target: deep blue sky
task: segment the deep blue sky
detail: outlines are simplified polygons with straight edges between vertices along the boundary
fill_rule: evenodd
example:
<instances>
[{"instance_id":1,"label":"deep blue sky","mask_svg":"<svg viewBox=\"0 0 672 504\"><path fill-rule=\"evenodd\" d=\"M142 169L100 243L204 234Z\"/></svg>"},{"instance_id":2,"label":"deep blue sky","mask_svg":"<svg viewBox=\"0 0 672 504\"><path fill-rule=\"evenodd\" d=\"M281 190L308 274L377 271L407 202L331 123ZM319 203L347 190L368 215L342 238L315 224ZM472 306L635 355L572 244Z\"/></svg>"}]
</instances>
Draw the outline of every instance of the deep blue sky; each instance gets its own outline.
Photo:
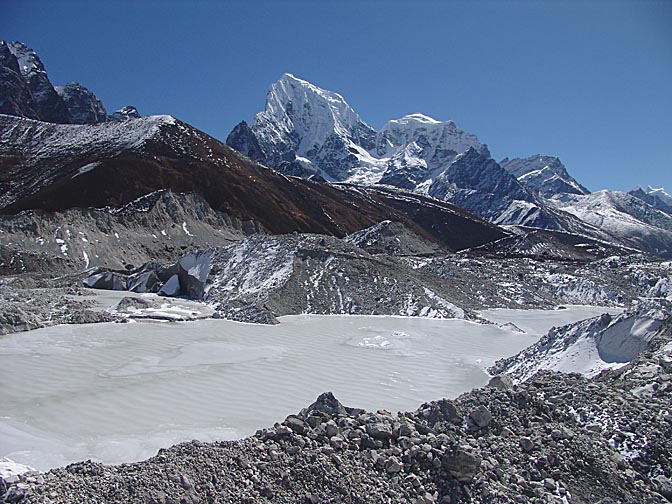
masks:
<instances>
[{"instance_id":1,"label":"deep blue sky","mask_svg":"<svg viewBox=\"0 0 672 504\"><path fill-rule=\"evenodd\" d=\"M0 38L23 41L39 54L54 85L76 80L94 91L110 111L131 103L143 114L169 113L223 140L238 121L249 120L263 107L267 88L285 71L343 95L364 120L378 128L390 119L418 111L442 120L450 119L488 144L495 159L541 153L559 156L578 180L593 191L605 188L628 190L637 185L665 186L672 193L672 1L473 1L255 1L68 1L0 0Z\"/></svg>"}]
</instances>

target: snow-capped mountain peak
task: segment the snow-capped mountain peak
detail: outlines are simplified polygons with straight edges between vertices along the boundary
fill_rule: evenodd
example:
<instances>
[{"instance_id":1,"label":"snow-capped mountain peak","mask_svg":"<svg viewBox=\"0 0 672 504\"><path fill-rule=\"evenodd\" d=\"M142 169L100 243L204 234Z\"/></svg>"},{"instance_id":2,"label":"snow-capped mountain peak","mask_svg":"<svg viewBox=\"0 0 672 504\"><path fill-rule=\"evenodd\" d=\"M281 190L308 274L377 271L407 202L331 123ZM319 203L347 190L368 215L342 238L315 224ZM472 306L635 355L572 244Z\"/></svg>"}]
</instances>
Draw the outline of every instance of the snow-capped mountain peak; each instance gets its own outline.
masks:
<instances>
[{"instance_id":1,"label":"snow-capped mountain peak","mask_svg":"<svg viewBox=\"0 0 672 504\"><path fill-rule=\"evenodd\" d=\"M226 140L228 144L255 159L286 174L308 177L313 176L335 181L342 181L360 177L370 178L369 171L381 171L381 166L368 152L374 148L376 131L359 117L340 94L322 89L287 72L271 86L267 95L265 109L257 114L249 127L240 122Z\"/></svg>"},{"instance_id":2,"label":"snow-capped mountain peak","mask_svg":"<svg viewBox=\"0 0 672 504\"><path fill-rule=\"evenodd\" d=\"M334 134L347 138L360 128L367 129L373 134L373 129L362 121L341 95L318 87L286 72L277 82L272 85L267 96L265 110L257 115L252 124L253 129L258 127L266 129L269 122L274 121L282 133L298 135L299 141L296 152L300 157L310 157L310 152L319 150L325 143L330 135Z\"/></svg>"},{"instance_id":3,"label":"snow-capped mountain peak","mask_svg":"<svg viewBox=\"0 0 672 504\"><path fill-rule=\"evenodd\" d=\"M399 119L390 122L396 122L406 124L413 122L428 124L439 124L440 121L421 113L413 113L405 116ZM453 121L447 121L451 123Z\"/></svg>"},{"instance_id":4,"label":"snow-capped mountain peak","mask_svg":"<svg viewBox=\"0 0 672 504\"><path fill-rule=\"evenodd\" d=\"M567 171L564 165L558 157L538 154L525 158L506 158L501 161L500 165L519 180L527 188L546 197L551 197L560 193L579 194L589 194L590 191L577 182Z\"/></svg>"},{"instance_id":5,"label":"snow-capped mountain peak","mask_svg":"<svg viewBox=\"0 0 672 504\"><path fill-rule=\"evenodd\" d=\"M444 151L453 151L453 156L474 147L481 152L485 146L479 142L476 136L459 129L453 121L439 121L420 113L414 113L398 119L392 120L385 124L379 133L377 139L376 154L380 156L393 155L399 152L399 148L408 146L414 142L422 149L428 149L432 152L426 152L423 158L429 160L433 157L437 150Z\"/></svg>"},{"instance_id":6,"label":"snow-capped mountain peak","mask_svg":"<svg viewBox=\"0 0 672 504\"><path fill-rule=\"evenodd\" d=\"M426 183L449 165L458 154L472 147L489 157L487 149L475 136L459 129L453 121L440 121L420 113L415 113L390 121L378 132L361 119L340 94L322 89L287 72L270 87L264 110L256 115L250 126L241 122L228 137L227 143L247 155L286 174L308 177L316 175L328 180L370 184L380 183L415 189L418 184Z\"/></svg>"},{"instance_id":7,"label":"snow-capped mountain peak","mask_svg":"<svg viewBox=\"0 0 672 504\"><path fill-rule=\"evenodd\" d=\"M629 192L628 194L647 203L656 209L661 211L672 217L672 197L662 188L654 188L648 185L646 190L645 190L639 186Z\"/></svg>"},{"instance_id":8,"label":"snow-capped mountain peak","mask_svg":"<svg viewBox=\"0 0 672 504\"><path fill-rule=\"evenodd\" d=\"M335 117L346 121L354 119L358 121L359 117L340 94L323 89L305 80L296 77L290 73L284 73L278 81L271 85L267 97L266 104L267 112L274 112L274 105L279 105L282 113L287 113L286 108L289 102L295 102L304 101L313 103L321 101L328 105L329 111L333 113Z\"/></svg>"},{"instance_id":9,"label":"snow-capped mountain peak","mask_svg":"<svg viewBox=\"0 0 672 504\"><path fill-rule=\"evenodd\" d=\"M651 196L659 200L669 206L672 206L672 195L666 192L664 188L653 188L650 184L647 188L646 193Z\"/></svg>"}]
</instances>

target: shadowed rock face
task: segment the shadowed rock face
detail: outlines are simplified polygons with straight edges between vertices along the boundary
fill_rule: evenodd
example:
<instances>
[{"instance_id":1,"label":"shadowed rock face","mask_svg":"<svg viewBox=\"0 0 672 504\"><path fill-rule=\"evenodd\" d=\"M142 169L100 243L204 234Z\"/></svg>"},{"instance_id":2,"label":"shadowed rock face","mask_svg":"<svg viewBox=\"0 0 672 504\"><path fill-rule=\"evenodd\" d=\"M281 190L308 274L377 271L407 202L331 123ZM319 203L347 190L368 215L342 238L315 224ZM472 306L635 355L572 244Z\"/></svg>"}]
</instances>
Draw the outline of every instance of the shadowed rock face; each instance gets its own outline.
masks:
<instances>
[{"instance_id":1,"label":"shadowed rock face","mask_svg":"<svg viewBox=\"0 0 672 504\"><path fill-rule=\"evenodd\" d=\"M0 39L0 113L38 119L37 105L34 100L27 83L24 79L19 67L16 57L11 51L8 44Z\"/></svg>"},{"instance_id":2,"label":"shadowed rock face","mask_svg":"<svg viewBox=\"0 0 672 504\"><path fill-rule=\"evenodd\" d=\"M7 46L16 59L21 76L26 84L35 105L36 118L44 121L58 123L72 123L72 116L66 104L50 82L42 62L34 51L21 42L9 42Z\"/></svg>"},{"instance_id":3,"label":"shadowed rock face","mask_svg":"<svg viewBox=\"0 0 672 504\"><path fill-rule=\"evenodd\" d=\"M183 123L167 116L150 117L129 121L90 126L51 125L9 116L0 116L0 129L5 131L0 146L0 186L5 192L0 198L0 212L13 213L28 209L56 211L74 207L119 207L143 195L162 189L200 194L213 209L242 220L252 220L272 233L311 232L341 237L386 220L400 221L414 232L450 251L476 246L506 236L505 232L448 203L438 202L427 197L395 190L344 185L337 186L283 176L252 161L222 143ZM63 142L66 137L79 138L79 142Z\"/></svg>"},{"instance_id":4,"label":"shadowed rock face","mask_svg":"<svg viewBox=\"0 0 672 504\"><path fill-rule=\"evenodd\" d=\"M69 111L73 123L78 124L95 124L107 121L107 113L102 103L90 90L78 83L70 83L64 86L57 86L55 89L66 105Z\"/></svg>"},{"instance_id":5,"label":"shadowed rock face","mask_svg":"<svg viewBox=\"0 0 672 504\"><path fill-rule=\"evenodd\" d=\"M182 257L177 263L178 276L181 293L191 299L204 299L206 281L211 271L213 251L204 251L202 252L192 252Z\"/></svg>"}]
</instances>

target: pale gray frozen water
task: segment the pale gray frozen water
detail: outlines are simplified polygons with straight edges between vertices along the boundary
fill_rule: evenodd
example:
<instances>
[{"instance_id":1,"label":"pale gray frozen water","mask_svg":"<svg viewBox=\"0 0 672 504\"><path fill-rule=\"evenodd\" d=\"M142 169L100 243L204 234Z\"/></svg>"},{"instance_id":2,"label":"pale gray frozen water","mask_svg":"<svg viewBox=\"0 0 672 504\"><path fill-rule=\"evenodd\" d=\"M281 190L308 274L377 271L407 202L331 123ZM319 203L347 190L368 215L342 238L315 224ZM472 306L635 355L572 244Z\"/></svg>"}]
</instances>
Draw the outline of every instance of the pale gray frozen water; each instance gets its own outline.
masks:
<instances>
[{"instance_id":1,"label":"pale gray frozen water","mask_svg":"<svg viewBox=\"0 0 672 504\"><path fill-rule=\"evenodd\" d=\"M500 324L512 323L529 334L541 336L547 333L550 328L554 326L558 327L570 323L599 315L603 313L618 314L623 312L623 308L613 307L600 307L580 305L568 305L561 309L551 310L523 310L498 308L480 311L479 315L487 320Z\"/></svg>"},{"instance_id":2,"label":"pale gray frozen water","mask_svg":"<svg viewBox=\"0 0 672 504\"><path fill-rule=\"evenodd\" d=\"M513 354L536 341L538 336L462 321L394 317L312 316L284 316L278 326L251 325L219 320L178 323L153 322L52 327L0 338L0 383L3 391L0 407L0 455L42 470L89 458L109 463L138 460L154 455L158 448L191 439L207 440L240 438L282 419L308 405L321 392L331 390L344 404L370 409L413 410L425 401L454 396L488 382L484 369L498 358ZM539 318L548 320L547 327L601 313L604 309L574 307ZM531 311L508 314L515 323L529 319Z\"/></svg>"}]
</instances>

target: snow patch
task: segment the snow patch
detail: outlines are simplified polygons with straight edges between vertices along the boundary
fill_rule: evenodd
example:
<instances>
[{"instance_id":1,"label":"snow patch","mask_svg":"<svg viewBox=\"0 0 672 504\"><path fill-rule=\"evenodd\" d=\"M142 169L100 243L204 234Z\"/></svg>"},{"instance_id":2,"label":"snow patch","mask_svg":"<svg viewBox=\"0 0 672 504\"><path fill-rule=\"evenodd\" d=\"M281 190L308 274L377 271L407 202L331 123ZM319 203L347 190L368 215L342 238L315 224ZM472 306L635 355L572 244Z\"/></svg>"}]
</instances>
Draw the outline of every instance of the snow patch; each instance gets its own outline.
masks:
<instances>
[{"instance_id":1,"label":"snow patch","mask_svg":"<svg viewBox=\"0 0 672 504\"><path fill-rule=\"evenodd\" d=\"M37 470L27 465L15 462L8 458L4 457L0 459L0 478L8 482L16 481L17 477L22 474L29 472L35 471Z\"/></svg>"},{"instance_id":2,"label":"snow patch","mask_svg":"<svg viewBox=\"0 0 672 504\"><path fill-rule=\"evenodd\" d=\"M185 234L191 237L195 236L187 229L186 221L182 223L182 228Z\"/></svg>"},{"instance_id":3,"label":"snow patch","mask_svg":"<svg viewBox=\"0 0 672 504\"><path fill-rule=\"evenodd\" d=\"M74 178L82 175L93 170L102 164L99 162L94 162L83 166L71 177Z\"/></svg>"}]
</instances>

